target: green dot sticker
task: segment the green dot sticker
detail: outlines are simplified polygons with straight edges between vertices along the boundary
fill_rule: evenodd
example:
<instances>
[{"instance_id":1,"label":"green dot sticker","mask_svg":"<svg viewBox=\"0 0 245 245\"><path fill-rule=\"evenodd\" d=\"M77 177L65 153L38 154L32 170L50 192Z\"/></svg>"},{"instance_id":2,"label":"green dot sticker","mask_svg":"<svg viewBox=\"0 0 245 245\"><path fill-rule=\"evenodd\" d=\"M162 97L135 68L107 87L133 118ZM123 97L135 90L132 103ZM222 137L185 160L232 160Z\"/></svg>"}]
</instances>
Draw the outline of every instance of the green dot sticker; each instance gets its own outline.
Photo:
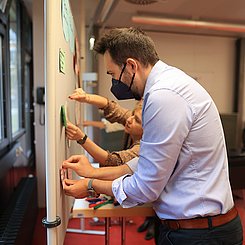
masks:
<instances>
[{"instance_id":1,"label":"green dot sticker","mask_svg":"<svg viewBox=\"0 0 245 245\"><path fill-rule=\"evenodd\" d=\"M64 127L67 127L67 120L65 107L63 104L61 107L61 121Z\"/></svg>"}]
</instances>

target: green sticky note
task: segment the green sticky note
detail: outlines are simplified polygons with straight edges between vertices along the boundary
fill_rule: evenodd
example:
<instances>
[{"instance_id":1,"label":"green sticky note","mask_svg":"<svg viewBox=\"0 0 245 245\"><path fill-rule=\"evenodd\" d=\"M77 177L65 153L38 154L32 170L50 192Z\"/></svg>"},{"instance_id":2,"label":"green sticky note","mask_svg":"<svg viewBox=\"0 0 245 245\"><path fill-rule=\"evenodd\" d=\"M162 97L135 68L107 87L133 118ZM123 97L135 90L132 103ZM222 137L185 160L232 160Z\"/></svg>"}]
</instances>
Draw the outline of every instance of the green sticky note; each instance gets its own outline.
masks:
<instances>
[{"instance_id":1,"label":"green sticky note","mask_svg":"<svg viewBox=\"0 0 245 245\"><path fill-rule=\"evenodd\" d=\"M59 52L59 71L64 74L65 74L65 52L60 49Z\"/></svg>"},{"instance_id":2,"label":"green sticky note","mask_svg":"<svg viewBox=\"0 0 245 245\"><path fill-rule=\"evenodd\" d=\"M67 127L67 120L65 107L63 104L61 107L61 121L63 125L63 126Z\"/></svg>"}]
</instances>

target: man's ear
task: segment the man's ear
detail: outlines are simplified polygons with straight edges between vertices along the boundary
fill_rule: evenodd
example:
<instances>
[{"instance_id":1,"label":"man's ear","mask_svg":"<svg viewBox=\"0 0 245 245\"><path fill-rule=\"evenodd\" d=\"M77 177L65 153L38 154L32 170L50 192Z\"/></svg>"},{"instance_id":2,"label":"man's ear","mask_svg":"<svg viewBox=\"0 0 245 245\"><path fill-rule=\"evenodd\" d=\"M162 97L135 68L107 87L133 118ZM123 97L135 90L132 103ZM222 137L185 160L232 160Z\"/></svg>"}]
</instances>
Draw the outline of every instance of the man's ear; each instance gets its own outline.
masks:
<instances>
[{"instance_id":1,"label":"man's ear","mask_svg":"<svg viewBox=\"0 0 245 245\"><path fill-rule=\"evenodd\" d=\"M138 67L137 61L136 60L132 58L128 58L127 60L127 64L128 63L130 68L132 69L132 73L136 73L136 71Z\"/></svg>"}]
</instances>

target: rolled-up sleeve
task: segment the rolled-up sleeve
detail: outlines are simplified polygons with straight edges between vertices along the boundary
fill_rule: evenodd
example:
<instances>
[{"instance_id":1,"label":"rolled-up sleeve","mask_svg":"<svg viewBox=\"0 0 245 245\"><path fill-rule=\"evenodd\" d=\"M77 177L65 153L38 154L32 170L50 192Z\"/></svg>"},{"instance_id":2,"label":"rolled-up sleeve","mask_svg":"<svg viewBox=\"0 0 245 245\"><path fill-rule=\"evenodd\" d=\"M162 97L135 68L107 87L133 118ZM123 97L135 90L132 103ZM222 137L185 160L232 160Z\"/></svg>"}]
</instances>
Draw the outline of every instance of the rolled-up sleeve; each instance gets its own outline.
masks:
<instances>
[{"instance_id":1,"label":"rolled-up sleeve","mask_svg":"<svg viewBox=\"0 0 245 245\"><path fill-rule=\"evenodd\" d=\"M132 175L124 175L113 181L112 186L112 190L114 195L117 200L121 205L123 207L127 208L132 207L139 204L138 202L130 202L127 200L127 196L123 189L123 181L124 179ZM138 157L136 157L126 163L132 171L133 172L135 172L137 170L138 164Z\"/></svg>"},{"instance_id":2,"label":"rolled-up sleeve","mask_svg":"<svg viewBox=\"0 0 245 245\"><path fill-rule=\"evenodd\" d=\"M125 179L126 178L132 176L130 175L124 175L113 181L112 186L112 191L116 199L120 204L123 208L130 208L138 205L141 203L131 200L133 199L127 199L127 196L125 192L124 191L123 186L123 182Z\"/></svg>"}]
</instances>

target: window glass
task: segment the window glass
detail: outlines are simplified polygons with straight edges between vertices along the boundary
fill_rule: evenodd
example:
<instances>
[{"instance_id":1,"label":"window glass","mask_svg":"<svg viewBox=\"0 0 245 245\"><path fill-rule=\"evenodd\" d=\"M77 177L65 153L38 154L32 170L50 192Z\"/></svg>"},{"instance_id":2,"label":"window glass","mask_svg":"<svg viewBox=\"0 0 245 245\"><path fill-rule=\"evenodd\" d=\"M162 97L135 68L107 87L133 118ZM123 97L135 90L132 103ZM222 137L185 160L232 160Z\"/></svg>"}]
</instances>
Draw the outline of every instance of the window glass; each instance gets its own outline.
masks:
<instances>
[{"instance_id":1,"label":"window glass","mask_svg":"<svg viewBox=\"0 0 245 245\"><path fill-rule=\"evenodd\" d=\"M8 0L1 0L0 3L0 8L2 11L3 12L4 12L6 7L7 1Z\"/></svg>"},{"instance_id":2,"label":"window glass","mask_svg":"<svg viewBox=\"0 0 245 245\"><path fill-rule=\"evenodd\" d=\"M25 63L24 81L25 95L25 118L26 140L26 154L28 157L30 156L32 151L31 147L32 147L31 128L31 115L30 117L31 110L30 105L31 107L31 99L29 94L30 92L30 84L31 78L30 67L30 63ZM26 57L25 61L30 60L30 58L26 53Z\"/></svg>"},{"instance_id":3,"label":"window glass","mask_svg":"<svg viewBox=\"0 0 245 245\"><path fill-rule=\"evenodd\" d=\"M9 36L10 58L10 70L11 92L11 109L12 131L12 135L15 135L20 129L20 117L21 113L20 98L21 85L18 78L18 55L17 34L17 23L16 6L16 2L12 0L12 4L10 9L9 24L10 25L9 30Z\"/></svg>"}]
</instances>

